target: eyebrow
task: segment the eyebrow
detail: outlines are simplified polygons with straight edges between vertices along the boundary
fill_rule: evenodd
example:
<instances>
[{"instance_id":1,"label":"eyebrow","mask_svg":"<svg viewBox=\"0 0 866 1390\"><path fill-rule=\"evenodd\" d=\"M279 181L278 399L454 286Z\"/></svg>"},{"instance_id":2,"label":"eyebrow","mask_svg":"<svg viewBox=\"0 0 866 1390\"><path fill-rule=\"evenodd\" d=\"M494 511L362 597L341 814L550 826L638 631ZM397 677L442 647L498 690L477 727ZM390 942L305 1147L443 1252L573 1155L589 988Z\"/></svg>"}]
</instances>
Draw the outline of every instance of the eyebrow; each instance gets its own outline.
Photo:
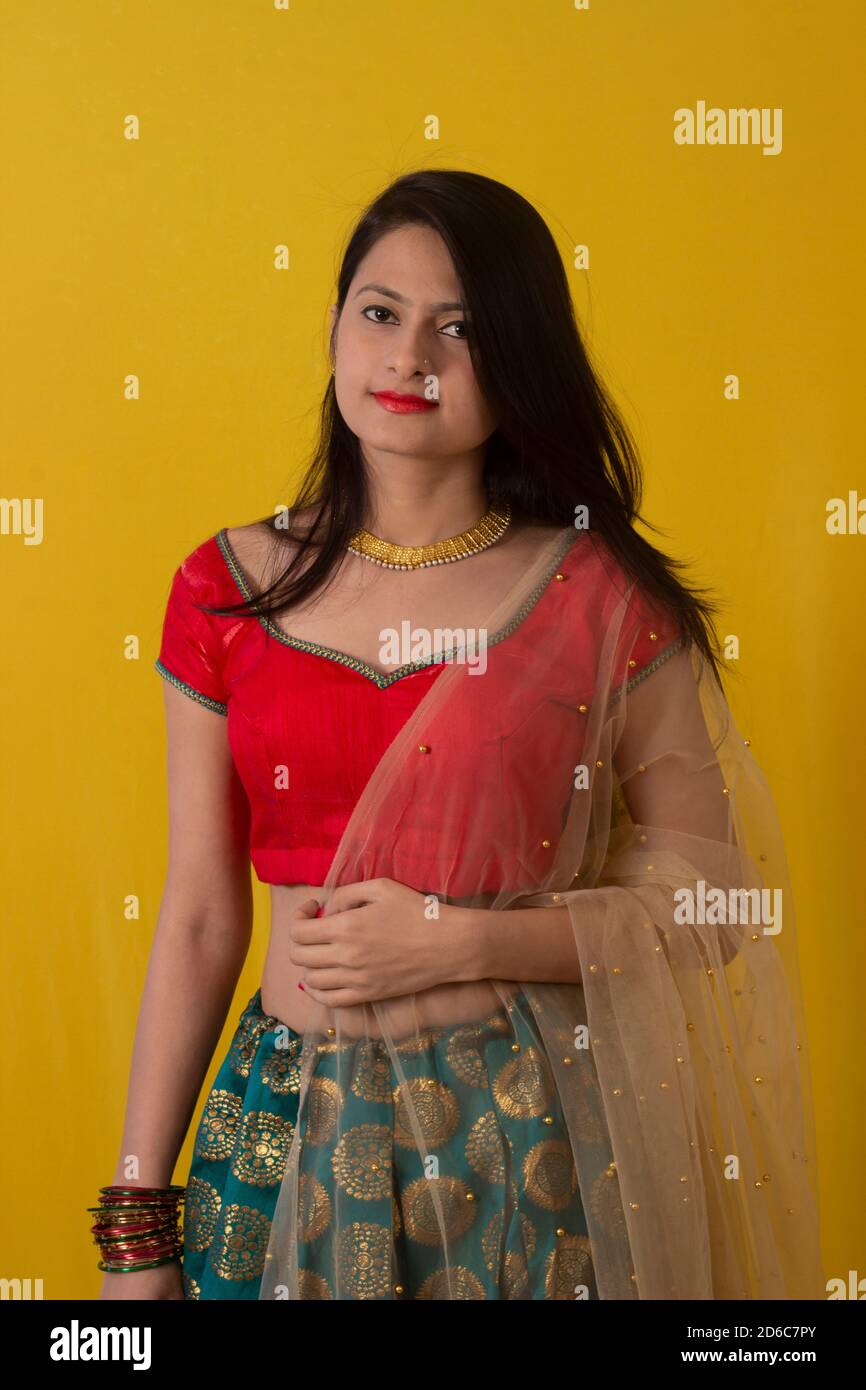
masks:
<instances>
[{"instance_id":1,"label":"eyebrow","mask_svg":"<svg viewBox=\"0 0 866 1390\"><path fill-rule=\"evenodd\" d=\"M361 287L356 293L355 297L367 291L374 291L394 299L402 304L411 304L410 300L396 291L380 284L372 283ZM465 306L462 301L439 301L428 306L435 311L464 310Z\"/></svg>"}]
</instances>

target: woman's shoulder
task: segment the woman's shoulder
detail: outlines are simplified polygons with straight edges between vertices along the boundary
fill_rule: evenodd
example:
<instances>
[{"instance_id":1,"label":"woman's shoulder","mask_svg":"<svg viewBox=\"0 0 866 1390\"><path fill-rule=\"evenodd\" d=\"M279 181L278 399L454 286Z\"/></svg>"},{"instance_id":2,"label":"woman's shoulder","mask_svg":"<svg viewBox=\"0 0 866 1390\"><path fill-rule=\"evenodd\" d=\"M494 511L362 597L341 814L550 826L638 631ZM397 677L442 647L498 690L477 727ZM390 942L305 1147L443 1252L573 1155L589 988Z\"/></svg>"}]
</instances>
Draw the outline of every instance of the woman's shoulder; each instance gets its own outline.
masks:
<instances>
[{"instance_id":1,"label":"woman's shoulder","mask_svg":"<svg viewBox=\"0 0 866 1390\"><path fill-rule=\"evenodd\" d=\"M266 545L267 530L262 523L254 523L234 527L223 527L199 541L175 563L174 581L183 581L184 587L199 601L229 602L239 597L238 589L242 588L244 577L256 572Z\"/></svg>"},{"instance_id":2,"label":"woman's shoulder","mask_svg":"<svg viewBox=\"0 0 866 1390\"><path fill-rule=\"evenodd\" d=\"M260 520L234 527L225 527L218 535L218 542L230 565L239 570L248 585L259 590L274 580L275 573L284 569L298 542L287 526L281 525L281 516L273 520ZM291 517L292 526L306 527L313 519L316 509L311 507L284 514Z\"/></svg>"},{"instance_id":3,"label":"woman's shoulder","mask_svg":"<svg viewBox=\"0 0 866 1390\"><path fill-rule=\"evenodd\" d=\"M227 559L239 567L244 577L259 587L263 573L268 551L272 545L272 534L268 525L260 520L242 525L222 528L217 537L218 543Z\"/></svg>"},{"instance_id":4,"label":"woman's shoulder","mask_svg":"<svg viewBox=\"0 0 866 1390\"><path fill-rule=\"evenodd\" d=\"M225 526L200 541L184 555L177 567L188 582L195 584L221 579L228 571L240 571L248 578L259 579L274 544L274 528L265 521L255 521L237 526ZM292 545L288 538L284 544Z\"/></svg>"},{"instance_id":5,"label":"woman's shoulder","mask_svg":"<svg viewBox=\"0 0 866 1390\"><path fill-rule=\"evenodd\" d=\"M217 572L217 563L221 559L216 535L210 535L196 544L193 548L185 553L181 552L183 558L175 562L175 576L179 575L189 587L197 590L203 584L212 582Z\"/></svg>"}]
</instances>

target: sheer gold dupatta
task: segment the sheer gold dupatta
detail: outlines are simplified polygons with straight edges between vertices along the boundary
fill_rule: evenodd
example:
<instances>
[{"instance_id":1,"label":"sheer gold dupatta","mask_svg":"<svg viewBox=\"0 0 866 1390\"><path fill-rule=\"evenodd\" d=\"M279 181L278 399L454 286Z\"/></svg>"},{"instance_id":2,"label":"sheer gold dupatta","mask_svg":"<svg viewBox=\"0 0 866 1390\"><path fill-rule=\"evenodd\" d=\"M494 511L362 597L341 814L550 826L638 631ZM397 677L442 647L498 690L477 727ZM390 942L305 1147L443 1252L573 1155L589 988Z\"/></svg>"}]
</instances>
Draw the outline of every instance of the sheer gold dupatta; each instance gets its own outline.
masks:
<instances>
[{"instance_id":1,"label":"sheer gold dupatta","mask_svg":"<svg viewBox=\"0 0 866 1390\"><path fill-rule=\"evenodd\" d=\"M657 660L632 677L629 663L654 616L590 532L576 537L570 528L540 547L537 560L487 621L486 630L507 635L489 646L484 674L457 659L442 672L379 762L342 836L321 897L341 885L387 876L437 901L499 911L552 905L570 916L582 984L503 981L455 985L352 1009L312 1008L300 1060L298 1120L273 1217L260 1298L357 1298L357 1283L346 1277L341 1186L326 1199L320 1178L343 1134L342 1099L357 1082L359 1059L386 1056L396 1078L402 1144L414 1144L422 1173L431 1159L423 1109L405 1078L402 1059L434 1029L463 1025L471 1049L472 1025L498 1008L530 1010L546 1054L532 1061L558 1091L588 1229L596 1284L601 1298L822 1298L813 1122L790 885L772 797L702 658L684 641L668 640ZM570 595L555 622L538 621L530 649L515 624L568 546ZM445 1187L430 1181L427 1219L441 1250L440 1297L465 1297L451 1261L454 1225ZM337 1059L336 1083L316 1075L324 1054ZM391 1236L401 1227L398 1193L387 1219ZM372 1296L389 1296L387 1273ZM299 1264L301 1242L316 1255Z\"/></svg>"},{"instance_id":2,"label":"sheer gold dupatta","mask_svg":"<svg viewBox=\"0 0 866 1390\"><path fill-rule=\"evenodd\" d=\"M619 685L588 737L597 775L581 873L585 891L561 893L571 914L583 980L582 996L555 984L526 987L543 1032L570 1128L601 1297L675 1299L814 1299L826 1297L820 1251L814 1123L789 873L770 791L702 657L686 646L628 693ZM552 894L533 895L536 905L552 901Z\"/></svg>"}]
</instances>

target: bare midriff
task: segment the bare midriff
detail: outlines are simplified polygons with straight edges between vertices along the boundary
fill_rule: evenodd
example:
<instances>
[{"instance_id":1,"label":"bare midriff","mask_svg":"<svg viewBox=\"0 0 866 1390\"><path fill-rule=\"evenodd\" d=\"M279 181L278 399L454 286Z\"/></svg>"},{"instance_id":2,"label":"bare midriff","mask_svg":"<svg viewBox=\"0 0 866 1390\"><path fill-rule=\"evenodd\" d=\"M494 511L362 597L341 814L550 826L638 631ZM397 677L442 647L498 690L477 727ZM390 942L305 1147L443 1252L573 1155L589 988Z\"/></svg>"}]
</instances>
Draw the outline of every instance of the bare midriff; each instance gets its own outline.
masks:
<instances>
[{"instance_id":1,"label":"bare midriff","mask_svg":"<svg viewBox=\"0 0 866 1390\"><path fill-rule=\"evenodd\" d=\"M317 1027L321 1027L323 1011L298 988L307 968L292 962L290 931L293 919L302 903L311 898L323 901L322 888L315 885L271 885L271 930L261 985L261 1001L264 1012L278 1019L299 1034L305 1033L312 1012ZM484 1018L503 1007L502 995L487 981L443 983L416 995L386 1001L388 1033L394 1037L410 1037L420 1028L449 1026ZM340 1032L346 1036L380 1036L380 1030L371 1007L340 1008ZM511 987L515 993L519 987L514 983Z\"/></svg>"}]
</instances>

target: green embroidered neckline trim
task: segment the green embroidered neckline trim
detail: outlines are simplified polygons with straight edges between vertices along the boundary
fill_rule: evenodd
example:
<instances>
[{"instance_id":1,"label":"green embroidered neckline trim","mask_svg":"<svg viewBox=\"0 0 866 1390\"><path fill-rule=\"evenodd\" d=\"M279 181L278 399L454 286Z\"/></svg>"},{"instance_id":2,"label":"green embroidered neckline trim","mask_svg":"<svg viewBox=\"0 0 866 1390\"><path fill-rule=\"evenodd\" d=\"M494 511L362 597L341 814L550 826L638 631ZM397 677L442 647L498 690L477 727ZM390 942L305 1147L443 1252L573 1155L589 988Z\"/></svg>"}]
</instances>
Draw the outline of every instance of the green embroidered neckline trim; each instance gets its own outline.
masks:
<instances>
[{"instance_id":1,"label":"green embroidered neckline trim","mask_svg":"<svg viewBox=\"0 0 866 1390\"><path fill-rule=\"evenodd\" d=\"M464 650L463 646L456 646L443 653L437 653L428 659L405 664L386 675L364 661L331 647L304 639L290 636L265 615L259 614L258 619L263 628L277 640L286 645L344 665L364 676L380 689L385 689L404 676L440 663ZM542 578L520 608L502 629L486 640L488 648L504 640L515 630L539 600L566 553L577 540L569 533ZM221 528L215 538L227 566L241 594L248 599L253 597L227 536L227 528Z\"/></svg>"}]
</instances>

